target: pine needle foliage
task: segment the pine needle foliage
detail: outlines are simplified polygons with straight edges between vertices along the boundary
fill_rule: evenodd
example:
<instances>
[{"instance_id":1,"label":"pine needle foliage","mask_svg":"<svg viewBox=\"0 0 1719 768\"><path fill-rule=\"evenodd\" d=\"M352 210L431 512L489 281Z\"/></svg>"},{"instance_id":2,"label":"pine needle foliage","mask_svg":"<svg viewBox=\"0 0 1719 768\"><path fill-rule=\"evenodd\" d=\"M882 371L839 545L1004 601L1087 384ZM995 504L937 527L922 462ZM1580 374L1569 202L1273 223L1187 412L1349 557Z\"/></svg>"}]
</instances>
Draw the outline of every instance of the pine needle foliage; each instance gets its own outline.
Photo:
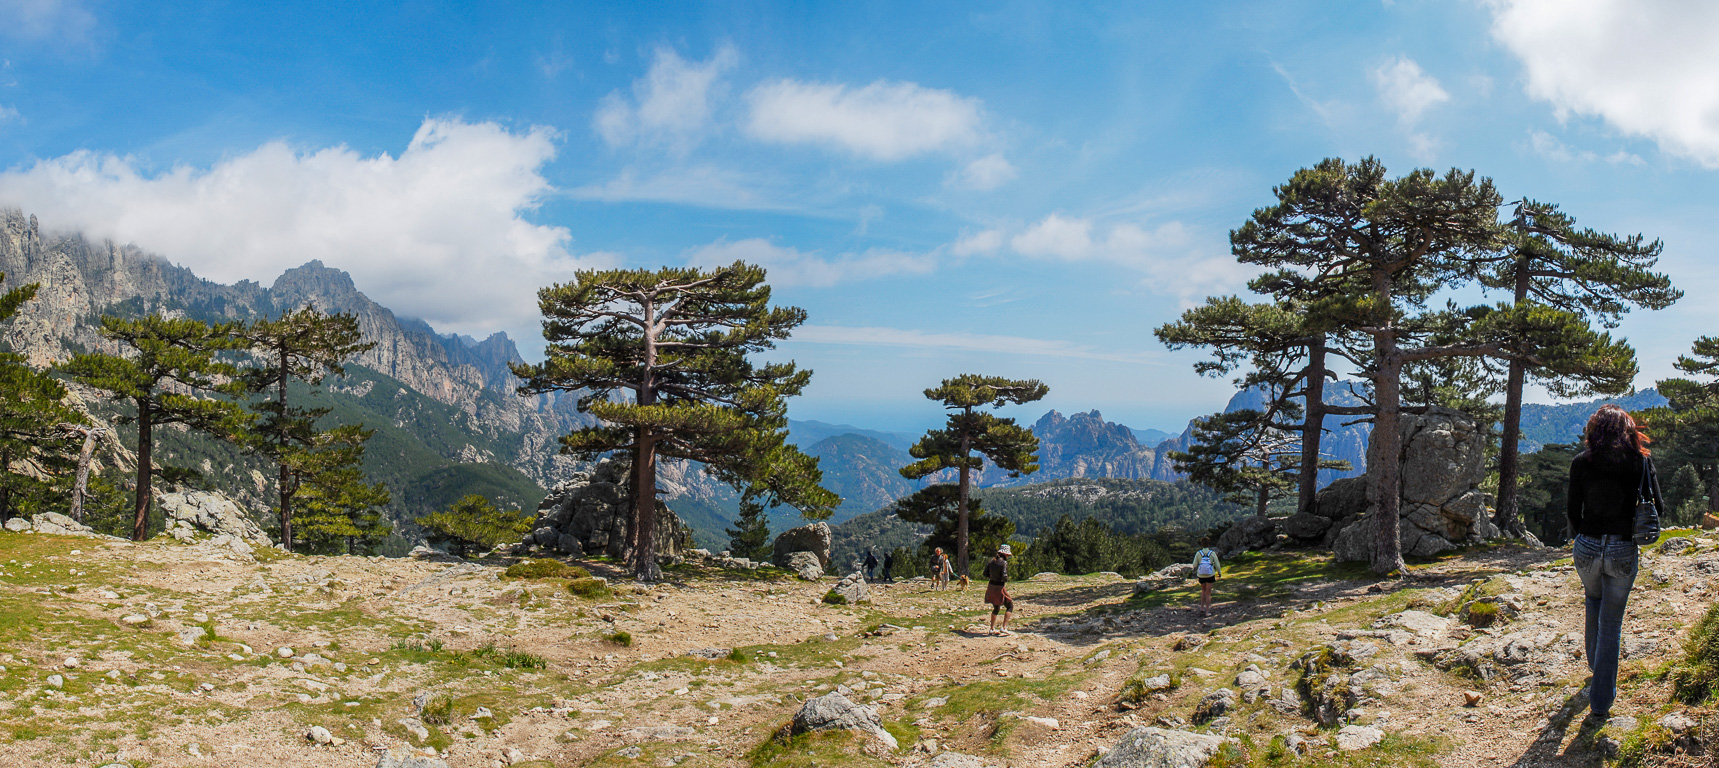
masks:
<instances>
[{"instance_id":1,"label":"pine needle foliage","mask_svg":"<svg viewBox=\"0 0 1719 768\"><path fill-rule=\"evenodd\" d=\"M243 347L237 323L208 324L198 320L151 315L133 319L108 316L101 319L101 335L122 347L120 354L102 352L78 353L59 368L80 384L109 393L132 404L135 413L120 420L137 424L137 469L132 539L144 540L152 501L154 428L175 423L232 442L240 442L247 427L244 409L234 400L244 394L238 370L223 354Z\"/></svg>"},{"instance_id":2,"label":"pine needle foliage","mask_svg":"<svg viewBox=\"0 0 1719 768\"><path fill-rule=\"evenodd\" d=\"M87 417L62 403L68 392L51 376L29 366L24 356L0 350L0 521L44 506L62 480L75 466L77 451L66 428L89 424ZM39 285L29 284L0 292L0 324L9 321L25 303L34 298ZM4 285L5 274L0 272L0 286Z\"/></svg>"},{"instance_id":3,"label":"pine needle foliage","mask_svg":"<svg viewBox=\"0 0 1719 768\"><path fill-rule=\"evenodd\" d=\"M754 363L752 355L772 349L806 318L803 309L770 306L771 292L763 268L737 262L723 267L580 271L572 282L553 285L539 291L547 358L540 364L515 366L523 395L559 391L579 392L578 409L595 417L599 423L561 438L563 452L590 460L617 450L632 453L634 511L629 532L630 564L640 581L661 580L655 539L657 462L665 458L701 462L705 471L742 492L745 503L794 506L810 519L826 519L841 500L822 486L817 461L787 442L786 399L802 392L811 376L791 363Z\"/></svg>"},{"instance_id":4,"label":"pine needle foliage","mask_svg":"<svg viewBox=\"0 0 1719 768\"><path fill-rule=\"evenodd\" d=\"M499 509L484 497L473 494L465 496L447 508L419 518L416 522L430 532L432 539L450 544L458 550L456 554L463 557L471 553L489 551L502 544L519 541L531 528L535 515L516 509Z\"/></svg>"}]
</instances>

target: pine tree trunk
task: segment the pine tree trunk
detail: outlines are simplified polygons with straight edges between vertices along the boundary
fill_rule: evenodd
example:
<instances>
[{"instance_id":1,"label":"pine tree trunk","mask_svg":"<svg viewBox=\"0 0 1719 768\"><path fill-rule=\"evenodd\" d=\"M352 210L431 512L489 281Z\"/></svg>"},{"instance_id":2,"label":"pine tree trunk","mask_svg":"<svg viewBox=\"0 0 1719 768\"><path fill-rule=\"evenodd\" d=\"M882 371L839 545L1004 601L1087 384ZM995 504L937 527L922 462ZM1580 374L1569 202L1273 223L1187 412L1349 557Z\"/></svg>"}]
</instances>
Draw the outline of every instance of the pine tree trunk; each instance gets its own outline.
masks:
<instances>
[{"instance_id":1,"label":"pine tree trunk","mask_svg":"<svg viewBox=\"0 0 1719 768\"><path fill-rule=\"evenodd\" d=\"M84 439L81 450L74 485L71 502L71 515L77 522L82 523L84 518L84 509L87 492L87 483L96 440L100 431L95 429L84 430Z\"/></svg>"},{"instance_id":2,"label":"pine tree trunk","mask_svg":"<svg viewBox=\"0 0 1719 768\"><path fill-rule=\"evenodd\" d=\"M1377 412L1371 434L1368 473L1372 479L1369 485L1369 494L1376 510L1375 530L1376 534L1372 570L1377 573L1403 572L1406 566L1401 553L1399 508L1400 504L1400 383L1402 362L1391 317L1392 304L1391 275L1378 270L1373 277L1373 288L1380 315L1374 335L1377 366L1374 389Z\"/></svg>"},{"instance_id":3,"label":"pine tree trunk","mask_svg":"<svg viewBox=\"0 0 1719 768\"><path fill-rule=\"evenodd\" d=\"M152 430L153 425L152 400L146 397L137 399L138 415L137 482L134 511L134 523L132 537L133 541L142 541L146 539L147 522L152 502L152 451L153 447Z\"/></svg>"},{"instance_id":4,"label":"pine tree trunk","mask_svg":"<svg viewBox=\"0 0 1719 768\"><path fill-rule=\"evenodd\" d=\"M1315 511L1318 486L1318 476L1325 409L1323 399L1325 379L1325 337L1321 335L1308 348L1308 365L1306 369L1304 418L1302 432L1302 452L1298 483L1297 513L1310 514Z\"/></svg>"},{"instance_id":5,"label":"pine tree trunk","mask_svg":"<svg viewBox=\"0 0 1719 768\"><path fill-rule=\"evenodd\" d=\"M1256 511L1256 515L1262 519L1267 518L1267 510L1270 499L1270 490L1263 486L1257 490Z\"/></svg>"},{"instance_id":6,"label":"pine tree trunk","mask_svg":"<svg viewBox=\"0 0 1719 768\"><path fill-rule=\"evenodd\" d=\"M1519 482L1519 445L1521 430L1521 413L1526 364L1518 359L1512 359L1509 366L1499 459L1499 481L1494 522L1506 536L1522 538L1526 530L1519 512L1518 488ZM1518 307L1526 300L1530 282L1529 266L1520 257L1515 266L1514 302Z\"/></svg>"},{"instance_id":7,"label":"pine tree trunk","mask_svg":"<svg viewBox=\"0 0 1719 768\"><path fill-rule=\"evenodd\" d=\"M963 433L962 444L962 464L959 470L957 538L957 576L969 575L969 509L970 487L970 468L967 461L971 454L970 436ZM964 422L964 429L970 428L971 418ZM971 409L967 408L967 416L971 415Z\"/></svg>"},{"instance_id":8,"label":"pine tree trunk","mask_svg":"<svg viewBox=\"0 0 1719 768\"><path fill-rule=\"evenodd\" d=\"M279 514L281 529L281 543L286 552L294 551L294 540L292 526L292 491L289 487L289 471L284 455L286 447L284 437L280 447L282 455L278 457L279 465L278 472ZM281 417L283 424L286 416L287 397L288 362L283 338L277 351L280 361L279 366L278 397Z\"/></svg>"},{"instance_id":9,"label":"pine tree trunk","mask_svg":"<svg viewBox=\"0 0 1719 768\"><path fill-rule=\"evenodd\" d=\"M635 531L634 568L635 578L642 582L651 583L660 580L660 569L656 562L656 544L654 535L656 522L655 465L655 446L647 429L639 428L634 463Z\"/></svg>"}]
</instances>

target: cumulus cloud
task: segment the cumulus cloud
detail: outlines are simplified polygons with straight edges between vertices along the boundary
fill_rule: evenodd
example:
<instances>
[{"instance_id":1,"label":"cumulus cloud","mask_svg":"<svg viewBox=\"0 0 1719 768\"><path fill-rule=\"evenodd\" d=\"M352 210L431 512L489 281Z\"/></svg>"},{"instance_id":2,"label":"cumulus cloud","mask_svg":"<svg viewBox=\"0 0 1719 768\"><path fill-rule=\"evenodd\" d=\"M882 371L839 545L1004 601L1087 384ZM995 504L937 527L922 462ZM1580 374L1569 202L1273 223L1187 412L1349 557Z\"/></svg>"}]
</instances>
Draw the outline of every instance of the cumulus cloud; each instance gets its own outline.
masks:
<instances>
[{"instance_id":1,"label":"cumulus cloud","mask_svg":"<svg viewBox=\"0 0 1719 768\"><path fill-rule=\"evenodd\" d=\"M1371 76L1380 99L1396 113L1399 123L1406 130L1415 156L1429 160L1437 143L1431 136L1418 130L1418 124L1428 110L1449 100L1450 96L1436 79L1426 74L1416 62L1406 57L1398 57L1373 69Z\"/></svg>"},{"instance_id":2,"label":"cumulus cloud","mask_svg":"<svg viewBox=\"0 0 1719 768\"><path fill-rule=\"evenodd\" d=\"M1602 159L1598 153L1588 150L1573 149L1555 136L1540 130L1531 130L1529 134L1529 147L1535 154L1557 163L1590 162ZM1638 156L1624 150L1619 150L1603 158L1607 162L1615 164L1642 165L1646 163Z\"/></svg>"},{"instance_id":3,"label":"cumulus cloud","mask_svg":"<svg viewBox=\"0 0 1719 768\"><path fill-rule=\"evenodd\" d=\"M994 189L1015 178L1017 174L1015 167L1000 153L992 153L972 161L951 177L951 183L957 186L982 191Z\"/></svg>"},{"instance_id":4,"label":"cumulus cloud","mask_svg":"<svg viewBox=\"0 0 1719 768\"><path fill-rule=\"evenodd\" d=\"M745 127L750 136L765 142L833 146L873 160L896 161L917 155L973 146L982 138L983 111L981 101L946 90L927 88L914 83L877 81L859 89L840 84L812 83L783 79L757 86L748 93L749 115Z\"/></svg>"},{"instance_id":5,"label":"cumulus cloud","mask_svg":"<svg viewBox=\"0 0 1719 768\"><path fill-rule=\"evenodd\" d=\"M721 77L737 63L738 55L733 47L724 45L704 62L687 62L671 49L658 48L646 77L635 80L630 97L616 90L604 98L593 119L594 128L610 146L628 145L636 141L650 143L663 142L683 146L695 140L696 136L710 121L713 99Z\"/></svg>"},{"instance_id":6,"label":"cumulus cloud","mask_svg":"<svg viewBox=\"0 0 1719 768\"><path fill-rule=\"evenodd\" d=\"M634 201L675 203L722 209L773 210L785 207L760 190L760 183L747 175L708 164L675 167L643 175L631 168L624 169L614 178L604 182L586 185L569 190L568 194L573 198L608 202Z\"/></svg>"},{"instance_id":7,"label":"cumulus cloud","mask_svg":"<svg viewBox=\"0 0 1719 768\"><path fill-rule=\"evenodd\" d=\"M730 264L738 260L765 267L771 284L785 286L828 287L844 282L903 274L925 274L936 267L935 255L881 249L874 249L827 258L817 253L776 245L759 237L735 241L719 241L689 251L686 255L689 264L706 267Z\"/></svg>"},{"instance_id":8,"label":"cumulus cloud","mask_svg":"<svg viewBox=\"0 0 1719 768\"><path fill-rule=\"evenodd\" d=\"M1154 362L1149 356L1099 350L1060 340L1003 335L939 332L871 326L843 326L805 325L796 329L790 341L800 343L906 347L1008 355L1022 355L1137 363Z\"/></svg>"},{"instance_id":9,"label":"cumulus cloud","mask_svg":"<svg viewBox=\"0 0 1719 768\"><path fill-rule=\"evenodd\" d=\"M1523 63L1528 96L1551 103L1561 120L1572 114L1597 117L1625 134L1649 138L1670 154L1689 158L1708 168L1719 168L1719 45L1719 4L1668 0L1491 0L1492 36Z\"/></svg>"},{"instance_id":10,"label":"cumulus cloud","mask_svg":"<svg viewBox=\"0 0 1719 768\"><path fill-rule=\"evenodd\" d=\"M1157 293L1172 295L1183 301L1240 287L1251 273L1227 254L1206 247L1180 222L1172 221L1150 228L1128 221L1101 227L1097 220L1053 213L1008 237L1008 250L1028 258L1102 262L1130 269L1142 275L1141 286ZM989 230L957 243L957 248L969 240L989 236ZM975 244L990 244L989 239Z\"/></svg>"},{"instance_id":11,"label":"cumulus cloud","mask_svg":"<svg viewBox=\"0 0 1719 768\"><path fill-rule=\"evenodd\" d=\"M486 333L499 329L530 333L536 326L535 289L607 257L576 259L568 253L570 234L565 228L537 225L525 218L552 189L539 171L555 154L552 131L539 128L516 132L495 124L426 119L400 156L364 156L344 145L305 152L276 141L205 168L182 166L153 173L131 158L80 150L0 174L0 203L36 213L49 228L72 228L157 252L209 279L227 282L250 278L268 284L283 271L316 258L352 274L360 290L403 315L421 317L444 331Z\"/></svg>"},{"instance_id":12,"label":"cumulus cloud","mask_svg":"<svg viewBox=\"0 0 1719 768\"><path fill-rule=\"evenodd\" d=\"M958 256L964 256L993 253L1001 249L1006 241L1003 231L996 229L989 229L978 232L964 235L957 240L951 248L951 252Z\"/></svg>"}]
</instances>

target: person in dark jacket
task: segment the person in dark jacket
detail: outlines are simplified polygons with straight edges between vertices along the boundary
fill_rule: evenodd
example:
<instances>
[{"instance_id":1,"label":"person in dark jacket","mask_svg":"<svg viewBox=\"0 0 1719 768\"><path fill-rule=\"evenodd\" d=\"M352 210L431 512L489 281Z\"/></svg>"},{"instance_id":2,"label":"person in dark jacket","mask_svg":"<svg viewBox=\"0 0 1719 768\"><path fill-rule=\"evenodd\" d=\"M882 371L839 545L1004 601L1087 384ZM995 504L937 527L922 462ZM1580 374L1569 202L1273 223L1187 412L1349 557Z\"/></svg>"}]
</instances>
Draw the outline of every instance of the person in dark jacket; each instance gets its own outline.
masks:
<instances>
[{"instance_id":1,"label":"person in dark jacket","mask_svg":"<svg viewBox=\"0 0 1719 768\"><path fill-rule=\"evenodd\" d=\"M892 551L887 553L883 559L882 566L883 582L888 583L892 582L892 571L895 559Z\"/></svg>"},{"instance_id":2,"label":"person in dark jacket","mask_svg":"<svg viewBox=\"0 0 1719 768\"><path fill-rule=\"evenodd\" d=\"M866 580L869 582L874 580L874 572L879 562L874 552L868 549L864 560L864 564Z\"/></svg>"},{"instance_id":3,"label":"person in dark jacket","mask_svg":"<svg viewBox=\"0 0 1719 768\"><path fill-rule=\"evenodd\" d=\"M1008 560L1012 555L1011 545L1003 544L997 551L995 557L984 567L984 574L988 582L985 601L993 607L990 619L991 635L1008 635L1006 627L1012 614L1013 608L1012 598L1009 594L1006 587L1008 576L1007 572ZM1002 623L998 624L998 612L1002 612Z\"/></svg>"},{"instance_id":4,"label":"person in dark jacket","mask_svg":"<svg viewBox=\"0 0 1719 768\"><path fill-rule=\"evenodd\" d=\"M1573 537L1573 563L1585 591L1585 653L1593 676L1589 687L1590 719L1600 721L1607 719L1616 696L1616 683L1622 626L1629 595L1638 571L1639 549L1634 540L1634 510L1639 498L1650 498L1663 515L1663 504L1647 446L1648 440L1628 412L1615 405L1604 405L1589 419L1584 434L1585 449L1572 460L1567 511Z\"/></svg>"}]
</instances>

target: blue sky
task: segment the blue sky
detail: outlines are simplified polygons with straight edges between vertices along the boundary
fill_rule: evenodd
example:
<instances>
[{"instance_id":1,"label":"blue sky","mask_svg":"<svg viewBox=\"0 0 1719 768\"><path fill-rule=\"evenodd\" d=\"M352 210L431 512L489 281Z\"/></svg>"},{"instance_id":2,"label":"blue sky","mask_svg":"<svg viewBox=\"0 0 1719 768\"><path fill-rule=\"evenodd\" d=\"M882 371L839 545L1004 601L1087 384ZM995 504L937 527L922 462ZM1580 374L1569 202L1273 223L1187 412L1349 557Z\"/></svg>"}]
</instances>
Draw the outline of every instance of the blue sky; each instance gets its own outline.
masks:
<instances>
[{"instance_id":1,"label":"blue sky","mask_svg":"<svg viewBox=\"0 0 1719 768\"><path fill-rule=\"evenodd\" d=\"M0 203L36 213L48 227L78 228L152 249L213 279L264 281L313 257L348 271L373 299L453 333L507 332L532 354L536 288L582 267L758 261L770 268L779 299L808 309L809 325L780 351L817 372L793 416L905 431L938 418L919 390L960 371L1038 378L1052 387L1044 405L1172 431L1225 403L1230 386L1191 373L1198 353L1164 351L1150 331L1204 296L1241 290L1250 275L1228 256L1227 233L1295 170L1329 156L1379 155L1392 169L1464 167L1494 178L1504 195L1557 202L1586 225L1665 239L1664 268L1690 296L1668 312L1630 315L1621 330L1639 347L1645 388L1697 334L1719 331L1710 261L1719 152L1719 11L1697 3L1607 0L1448 2L617 4L130 4L66 0L0 0Z\"/></svg>"}]
</instances>

